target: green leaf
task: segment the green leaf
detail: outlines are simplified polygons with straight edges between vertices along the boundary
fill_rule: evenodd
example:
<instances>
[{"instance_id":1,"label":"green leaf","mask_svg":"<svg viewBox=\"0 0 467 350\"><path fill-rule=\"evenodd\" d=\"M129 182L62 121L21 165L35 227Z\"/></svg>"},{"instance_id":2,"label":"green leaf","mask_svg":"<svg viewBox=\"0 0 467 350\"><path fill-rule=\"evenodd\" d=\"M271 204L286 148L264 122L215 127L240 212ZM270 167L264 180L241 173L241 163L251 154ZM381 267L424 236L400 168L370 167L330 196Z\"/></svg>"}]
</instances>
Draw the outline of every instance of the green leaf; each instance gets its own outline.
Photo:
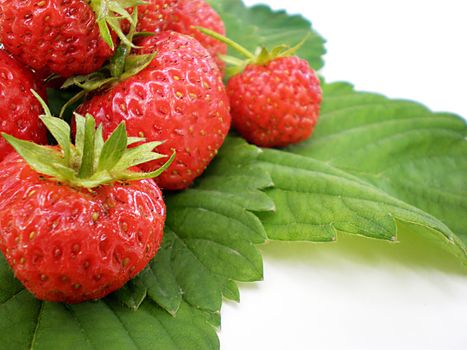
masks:
<instances>
[{"instance_id":1,"label":"green leaf","mask_svg":"<svg viewBox=\"0 0 467 350\"><path fill-rule=\"evenodd\" d=\"M445 113L434 113L418 103L401 100L391 100L379 95L354 91L349 84L339 83L324 86L325 100L319 125L314 136L308 141L291 149L294 152L323 160L371 183L390 194L431 214L447 224L467 244L467 220L465 214L467 210L467 161L466 122L460 117Z\"/></svg>"},{"instance_id":2,"label":"green leaf","mask_svg":"<svg viewBox=\"0 0 467 350\"><path fill-rule=\"evenodd\" d=\"M114 295L98 301L72 305L43 302L36 299L15 279L4 257L0 253L0 330L1 348L7 350L21 350L25 349L48 350L76 348L80 349L137 349L144 350L161 349L176 350L183 349L204 350L219 350L219 345L214 326L219 315L199 311L185 303L181 303L176 317L170 315L149 300L144 301L136 311L121 305ZM141 286L134 284L125 288L136 288L141 291Z\"/></svg>"},{"instance_id":3,"label":"green leaf","mask_svg":"<svg viewBox=\"0 0 467 350\"><path fill-rule=\"evenodd\" d=\"M182 302L182 291L173 272L171 262L173 242L170 238L165 237L163 244L156 256L150 263L146 269L135 278L139 280L147 288L147 292L149 296L170 314L175 315L180 307Z\"/></svg>"},{"instance_id":4,"label":"green leaf","mask_svg":"<svg viewBox=\"0 0 467 350\"><path fill-rule=\"evenodd\" d=\"M2 349L20 350L25 349L47 350L76 348L83 349L155 349L174 350L185 349L202 350L219 349L219 343L211 319L204 313L183 303L176 317L171 316L149 301L145 301L137 311L133 311L108 298L95 302L84 303L77 305L68 305L38 301L24 289L13 295L7 300L0 303L0 334L2 341Z\"/></svg>"},{"instance_id":5,"label":"green leaf","mask_svg":"<svg viewBox=\"0 0 467 350\"><path fill-rule=\"evenodd\" d=\"M14 278L13 274L10 268L3 255L4 254L0 254L0 282L1 280L0 287L0 304L5 302L13 296L20 292L24 288L20 282Z\"/></svg>"},{"instance_id":6,"label":"green leaf","mask_svg":"<svg viewBox=\"0 0 467 350\"><path fill-rule=\"evenodd\" d=\"M249 210L257 212L275 210L275 206L272 200L264 192L258 190L274 186L272 180L268 173L258 166L257 160L262 152L260 149L252 145L247 145L245 141L239 138L233 137L229 137L217 156L196 184L193 189L219 196L232 203Z\"/></svg>"},{"instance_id":7,"label":"green leaf","mask_svg":"<svg viewBox=\"0 0 467 350\"><path fill-rule=\"evenodd\" d=\"M147 295L147 288L140 279L133 279L124 286L115 292L113 295L116 299L129 308L133 310L137 310L145 299Z\"/></svg>"},{"instance_id":8,"label":"green leaf","mask_svg":"<svg viewBox=\"0 0 467 350\"><path fill-rule=\"evenodd\" d=\"M228 279L225 283L223 290L223 294L225 298L233 301L240 302L240 293L237 284L233 281Z\"/></svg>"},{"instance_id":9,"label":"green leaf","mask_svg":"<svg viewBox=\"0 0 467 350\"><path fill-rule=\"evenodd\" d=\"M254 245L265 242L266 236L259 219L250 211L261 211L274 209L274 204L260 189L271 186L271 178L258 165L257 158L261 152L258 148L249 145L241 139L229 137L207 172L199 179L194 187L183 192L171 194L166 197L167 211L166 230L163 247L149 267L139 277L148 289L148 295L171 314L175 313L183 300L194 307L211 312L219 312L223 295L230 299L239 300L238 293L235 281L254 281L262 279L262 260Z\"/></svg>"},{"instance_id":10,"label":"green leaf","mask_svg":"<svg viewBox=\"0 0 467 350\"><path fill-rule=\"evenodd\" d=\"M467 195L465 191L467 183L467 145L465 139L465 121L453 115L433 113L421 105L407 101L390 100L380 95L355 92L350 85L339 83L324 86L325 97L319 122L314 134L308 141L289 148L300 156L281 151L265 151L261 158L267 171L271 173L275 187L267 193L274 199L278 211L274 214L260 214L270 239L325 241L334 240L337 232L344 232L382 239L396 240L399 223L404 222L424 228L423 232L429 237L436 233L451 250L465 259Z\"/></svg>"},{"instance_id":11,"label":"green leaf","mask_svg":"<svg viewBox=\"0 0 467 350\"><path fill-rule=\"evenodd\" d=\"M325 64L322 58L325 53L324 43L324 39L312 29L309 21L299 15L291 16L284 11L273 11L268 7L264 5L260 5L249 8L245 6L241 0L210 0L208 1L221 16L225 22L226 28L227 36L253 52L259 46L263 46L269 49L284 44L293 46L299 43L306 38L306 40L301 48L297 51L297 55L309 61L312 67L317 70L321 68ZM235 55L233 51L229 53Z\"/></svg>"}]
</instances>

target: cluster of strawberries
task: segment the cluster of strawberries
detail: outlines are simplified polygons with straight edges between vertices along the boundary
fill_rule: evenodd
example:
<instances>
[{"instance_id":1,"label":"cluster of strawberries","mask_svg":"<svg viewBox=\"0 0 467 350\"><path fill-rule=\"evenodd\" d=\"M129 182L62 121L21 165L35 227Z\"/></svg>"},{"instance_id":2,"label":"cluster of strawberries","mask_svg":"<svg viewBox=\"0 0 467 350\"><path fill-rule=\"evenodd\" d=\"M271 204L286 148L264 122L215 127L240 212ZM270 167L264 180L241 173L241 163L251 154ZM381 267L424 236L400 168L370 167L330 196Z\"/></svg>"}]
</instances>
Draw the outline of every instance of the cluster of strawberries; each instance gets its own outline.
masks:
<instances>
[{"instance_id":1,"label":"cluster of strawberries","mask_svg":"<svg viewBox=\"0 0 467 350\"><path fill-rule=\"evenodd\" d=\"M253 54L226 38L224 25L218 14L203 0L150 0L142 4L136 0L24 0L20 1L0 0L0 95L0 130L3 134L0 143L0 248L20 281L40 299L73 303L100 298L119 288L143 269L156 253L161 242L166 212L160 188L179 191L191 185L213 159L228 133L232 121L236 130L250 142L267 147L285 146L309 138L318 117L321 95L319 81L308 63L293 55L294 49L259 50ZM81 89L72 102L80 101L70 124L51 115L46 104L46 89L58 82ZM236 62L235 74L224 87L225 61ZM245 62L227 57L227 43L246 56ZM59 146L47 146L47 128Z\"/></svg>"}]
</instances>

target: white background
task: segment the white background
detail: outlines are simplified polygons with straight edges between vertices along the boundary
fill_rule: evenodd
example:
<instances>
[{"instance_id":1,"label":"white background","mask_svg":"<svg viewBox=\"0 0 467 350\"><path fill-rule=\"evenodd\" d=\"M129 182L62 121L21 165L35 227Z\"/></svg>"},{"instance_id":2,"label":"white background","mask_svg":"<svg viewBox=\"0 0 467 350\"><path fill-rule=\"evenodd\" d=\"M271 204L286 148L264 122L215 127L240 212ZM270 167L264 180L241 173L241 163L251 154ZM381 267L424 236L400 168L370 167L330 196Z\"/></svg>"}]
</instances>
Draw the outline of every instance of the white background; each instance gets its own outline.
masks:
<instances>
[{"instance_id":1,"label":"white background","mask_svg":"<svg viewBox=\"0 0 467 350\"><path fill-rule=\"evenodd\" d=\"M401 237L401 244L344 238L333 244L271 243L261 248L265 262L265 281L249 285L241 284L241 304L225 303L222 312L221 350L279 349L296 350L358 349L439 350L467 350L467 269L437 246L415 236ZM312 21L314 26L327 40L326 66L321 72L328 81L345 80L354 83L357 89L383 93L391 97L414 99L437 111L448 111L467 116L467 20L464 0L423 1L409 0L401 1L263 0L276 9L285 8L292 13L301 13ZM246 4L256 4L262 1L246 0Z\"/></svg>"}]
</instances>

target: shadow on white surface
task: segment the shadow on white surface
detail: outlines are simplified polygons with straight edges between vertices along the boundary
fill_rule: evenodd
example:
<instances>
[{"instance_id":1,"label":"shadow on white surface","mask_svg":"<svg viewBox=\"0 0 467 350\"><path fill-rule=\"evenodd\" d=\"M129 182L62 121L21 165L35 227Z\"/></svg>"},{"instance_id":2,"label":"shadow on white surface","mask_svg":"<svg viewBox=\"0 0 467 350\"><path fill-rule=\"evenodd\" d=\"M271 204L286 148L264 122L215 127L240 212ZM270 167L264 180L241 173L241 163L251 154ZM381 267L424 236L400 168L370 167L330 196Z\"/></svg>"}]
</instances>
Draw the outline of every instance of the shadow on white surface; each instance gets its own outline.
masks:
<instances>
[{"instance_id":1,"label":"shadow on white surface","mask_svg":"<svg viewBox=\"0 0 467 350\"><path fill-rule=\"evenodd\" d=\"M222 314L221 349L226 350L236 349L347 350L375 349L380 350L465 350L467 346L467 335L465 331L467 308L467 269L456 256L442 249L436 240L429 240L413 230L399 234L400 243L392 243L340 234L337 243L270 242L260 248L265 260L265 278L263 282L241 284L241 304L228 302L224 306Z\"/></svg>"}]
</instances>

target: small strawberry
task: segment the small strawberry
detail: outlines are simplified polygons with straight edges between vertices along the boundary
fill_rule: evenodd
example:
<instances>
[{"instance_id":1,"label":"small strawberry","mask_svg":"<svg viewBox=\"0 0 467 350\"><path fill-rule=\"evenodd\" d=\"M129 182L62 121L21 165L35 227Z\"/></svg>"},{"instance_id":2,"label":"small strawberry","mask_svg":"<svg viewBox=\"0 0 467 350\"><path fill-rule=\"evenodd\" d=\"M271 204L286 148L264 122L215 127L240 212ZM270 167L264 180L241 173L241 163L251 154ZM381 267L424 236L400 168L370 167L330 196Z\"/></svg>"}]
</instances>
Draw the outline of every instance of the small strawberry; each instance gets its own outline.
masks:
<instances>
[{"instance_id":1,"label":"small strawberry","mask_svg":"<svg viewBox=\"0 0 467 350\"><path fill-rule=\"evenodd\" d=\"M116 13L125 14L118 0L106 1L106 6L102 6L102 0L23 0L19 1L5 0L0 0L0 40L8 51L24 63L44 74L54 73L67 77L78 74L86 74L97 70L113 53L113 41L110 28L114 30L119 36L124 37L118 27L118 21L115 17Z\"/></svg>"},{"instance_id":2,"label":"small strawberry","mask_svg":"<svg viewBox=\"0 0 467 350\"><path fill-rule=\"evenodd\" d=\"M230 118L228 100L219 70L207 51L194 38L173 32L164 32L158 35L146 38L139 43L141 48L140 53L147 55L158 52L146 68L135 75L117 82L108 90L103 90L86 101L78 109L79 114L89 113L95 116L96 120L103 125L104 136L108 135L121 121L125 121L130 135L144 137L149 140L166 140L158 149L159 153L168 155L176 151L176 159L167 171L157 178L156 182L164 189L178 190L188 187L205 169L220 148L229 130ZM140 165L143 170L150 171L160 166L162 161L157 160Z\"/></svg>"},{"instance_id":3,"label":"small strawberry","mask_svg":"<svg viewBox=\"0 0 467 350\"><path fill-rule=\"evenodd\" d=\"M250 142L259 146L268 147L284 147L307 139L311 134L318 119L322 94L319 80L307 62L296 56L275 58L264 64L249 64L243 72L231 78L226 86L232 108L232 118L235 129Z\"/></svg>"},{"instance_id":4,"label":"small strawberry","mask_svg":"<svg viewBox=\"0 0 467 350\"><path fill-rule=\"evenodd\" d=\"M47 135L46 130L39 118L42 109L40 104L30 91L32 89L42 91L42 96L46 93L36 80L31 71L21 65L4 50L0 50L0 132L4 132L12 135L18 138L32 141L43 144L47 143ZM0 161L4 159L6 155L12 152L13 148L2 138L0 138Z\"/></svg>"},{"instance_id":5,"label":"small strawberry","mask_svg":"<svg viewBox=\"0 0 467 350\"><path fill-rule=\"evenodd\" d=\"M11 153L0 165L0 248L17 277L37 298L48 301L74 303L100 298L121 287L146 266L156 253L161 242L166 211L161 192L153 180L147 178L157 176L164 168L149 174L136 171L134 167L143 161L162 157L150 151L160 143L152 142L129 150L126 145L142 139L127 139L124 122L119 126L104 144L101 126L95 131L95 121L89 114L85 117L77 116L77 134L75 146L70 143L70 127L63 120L51 117L50 112L41 118L58 142L61 148L42 146L2 134L19 153Z\"/></svg>"},{"instance_id":6,"label":"small strawberry","mask_svg":"<svg viewBox=\"0 0 467 350\"><path fill-rule=\"evenodd\" d=\"M210 53L221 70L224 70L224 63L218 56L227 54L227 46L226 44L200 32L193 27L196 26L204 27L225 36L225 25L218 13L204 0L179 0L173 10L167 26L167 30L172 30L180 33L192 36L200 42Z\"/></svg>"},{"instance_id":7,"label":"small strawberry","mask_svg":"<svg viewBox=\"0 0 467 350\"><path fill-rule=\"evenodd\" d=\"M270 51L263 49L258 49L256 56L236 43L207 29L199 28L197 29L227 43L248 58L246 61L231 70L234 74L228 82L227 87L231 108L233 126L245 139L256 145L266 147L282 147L305 140L310 136L318 119L322 97L322 92L319 79L314 71L305 60L292 55L303 43L294 48L279 47Z\"/></svg>"}]
</instances>

